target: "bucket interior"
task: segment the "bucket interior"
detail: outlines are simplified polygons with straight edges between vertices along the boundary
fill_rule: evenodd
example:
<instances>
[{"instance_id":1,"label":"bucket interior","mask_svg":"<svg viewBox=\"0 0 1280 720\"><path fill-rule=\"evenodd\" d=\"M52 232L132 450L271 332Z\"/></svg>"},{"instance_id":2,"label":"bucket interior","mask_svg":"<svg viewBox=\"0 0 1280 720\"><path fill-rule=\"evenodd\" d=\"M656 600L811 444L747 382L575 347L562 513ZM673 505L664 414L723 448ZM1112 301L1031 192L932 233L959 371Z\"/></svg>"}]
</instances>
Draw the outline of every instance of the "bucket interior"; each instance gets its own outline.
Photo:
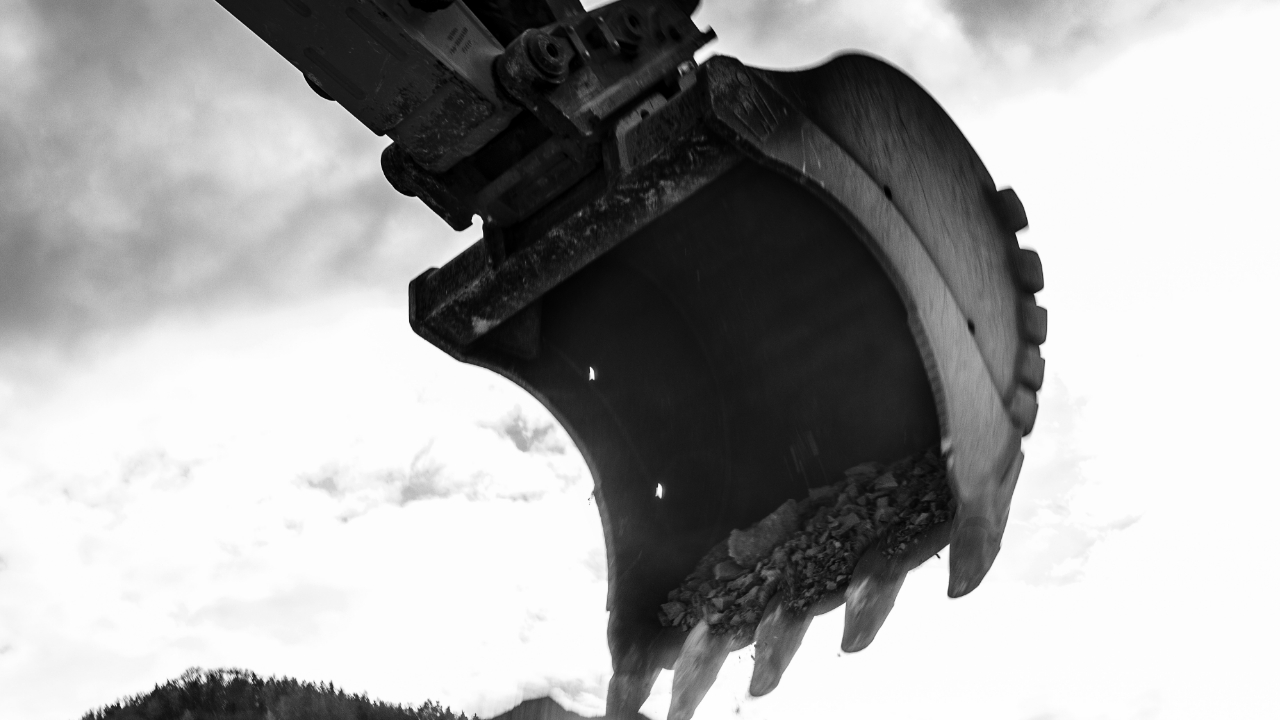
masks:
<instances>
[{"instance_id":1,"label":"bucket interior","mask_svg":"<svg viewBox=\"0 0 1280 720\"><path fill-rule=\"evenodd\" d=\"M904 301L855 228L809 190L769 169L745 160L543 296L538 357L508 364L508 370L555 412L580 447L595 477L609 553L611 608L643 622L657 622L658 607L704 553L734 529L747 527L787 500L843 478L843 470L866 460L890 461L935 445L940 434L932 390L909 327Z\"/></svg>"}]
</instances>

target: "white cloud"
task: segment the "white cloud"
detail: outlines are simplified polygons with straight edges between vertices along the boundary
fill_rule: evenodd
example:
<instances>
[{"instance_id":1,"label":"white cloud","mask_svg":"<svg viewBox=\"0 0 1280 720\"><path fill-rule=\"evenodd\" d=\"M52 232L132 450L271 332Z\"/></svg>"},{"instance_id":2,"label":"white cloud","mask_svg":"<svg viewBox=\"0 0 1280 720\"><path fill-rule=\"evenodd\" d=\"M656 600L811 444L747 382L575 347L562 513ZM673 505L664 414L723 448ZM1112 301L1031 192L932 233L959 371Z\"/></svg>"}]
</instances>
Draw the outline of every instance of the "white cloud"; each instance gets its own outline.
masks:
<instances>
[{"instance_id":1,"label":"white cloud","mask_svg":"<svg viewBox=\"0 0 1280 720\"><path fill-rule=\"evenodd\" d=\"M24 0L1 0L0 5L0 90L7 94L18 95L32 91L35 78L35 60L41 48L41 35L35 28L36 23L28 3Z\"/></svg>"},{"instance_id":2,"label":"white cloud","mask_svg":"<svg viewBox=\"0 0 1280 720\"><path fill-rule=\"evenodd\" d=\"M573 445L541 406L508 382L445 357L404 328L403 309L367 295L348 295L322 303L250 315L224 315L198 326L177 317L119 341L115 350L66 371L53 393L7 405L3 417L0 543L6 562L1 645L12 648L0 663L0 684L26 690L1 694L0 715L74 714L192 666L228 664L338 683L388 699L419 702L429 698L496 713L527 690L563 686L598 690L607 677L602 540L588 473ZM115 663L132 671L91 677L71 691L52 668L74 656L89 664ZM521 418L546 452L525 452L494 426L500 418ZM407 498L416 474L429 461L439 468L440 492ZM312 486L331 468L340 468L330 493Z\"/></svg>"},{"instance_id":3,"label":"white cloud","mask_svg":"<svg viewBox=\"0 0 1280 720\"><path fill-rule=\"evenodd\" d=\"M720 38L703 53L732 55L754 66L785 69L815 65L838 53L861 52L884 58L919 81L952 112L958 108L978 109L1003 99L1051 86L1067 89L1139 41L1195 22L1213 12L1257 4L1249 0L1218 2L1199 0L870 0L854 3L831 0L704 0L694 18L700 25L713 27Z\"/></svg>"},{"instance_id":4,"label":"white cloud","mask_svg":"<svg viewBox=\"0 0 1280 720\"><path fill-rule=\"evenodd\" d=\"M67 5L46 1L22 4L22 11L0 20L0 33L27 36L20 63L3 83L18 78L40 92L0 93L0 338L7 343L71 348L153 320L174 308L213 311L225 306L285 302L374 285L400 290L409 277L459 250L458 237L424 206L399 196L382 178L378 156L388 140L376 137L339 107L315 96L292 67L215 3L202 0Z\"/></svg>"}]
</instances>

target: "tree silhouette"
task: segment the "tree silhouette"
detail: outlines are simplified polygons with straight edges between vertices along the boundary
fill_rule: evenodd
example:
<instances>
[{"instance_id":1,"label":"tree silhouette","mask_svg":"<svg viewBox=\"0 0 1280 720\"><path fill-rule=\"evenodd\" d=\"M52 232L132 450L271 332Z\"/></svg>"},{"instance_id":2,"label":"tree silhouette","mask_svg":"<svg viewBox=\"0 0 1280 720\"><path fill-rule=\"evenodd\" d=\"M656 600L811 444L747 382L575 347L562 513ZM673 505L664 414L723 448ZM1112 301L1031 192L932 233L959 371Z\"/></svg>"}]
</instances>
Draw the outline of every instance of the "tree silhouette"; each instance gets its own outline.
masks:
<instances>
[{"instance_id":1,"label":"tree silhouette","mask_svg":"<svg viewBox=\"0 0 1280 720\"><path fill-rule=\"evenodd\" d=\"M428 701L415 708L371 700L364 694L357 696L335 688L333 684L303 682L290 678L261 678L251 672L239 669L206 670L191 668L178 678L156 686L151 692L127 698L84 715L82 720L480 720L476 717L457 714L435 702Z\"/></svg>"}]
</instances>

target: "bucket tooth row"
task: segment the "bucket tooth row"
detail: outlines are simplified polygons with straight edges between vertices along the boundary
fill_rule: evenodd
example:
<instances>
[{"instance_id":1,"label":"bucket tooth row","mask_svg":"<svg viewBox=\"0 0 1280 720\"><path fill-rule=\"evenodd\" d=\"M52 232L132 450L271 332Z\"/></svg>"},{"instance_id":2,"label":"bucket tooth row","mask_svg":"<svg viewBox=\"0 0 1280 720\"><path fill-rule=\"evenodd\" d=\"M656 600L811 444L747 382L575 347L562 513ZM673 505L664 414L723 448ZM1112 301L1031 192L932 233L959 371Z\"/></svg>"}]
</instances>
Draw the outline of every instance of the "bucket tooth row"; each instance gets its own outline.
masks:
<instances>
[{"instance_id":1,"label":"bucket tooth row","mask_svg":"<svg viewBox=\"0 0 1280 720\"><path fill-rule=\"evenodd\" d=\"M703 619L690 633L675 664L672 701L667 720L688 720L713 684L728 654L747 645L753 639L755 644L755 661L748 691L754 697L764 696L776 688L803 641L814 617L845 605L845 625L840 647L846 652L856 652L869 646L884 623L909 572L945 547L950 533L950 522L935 526L892 555L886 554L889 549L882 541L863 554L856 564L847 588L829 595L805 610L797 610L777 594L769 602L761 620L750 639L740 630L717 634ZM633 706L637 707L644 702L641 697Z\"/></svg>"},{"instance_id":2,"label":"bucket tooth row","mask_svg":"<svg viewBox=\"0 0 1280 720\"><path fill-rule=\"evenodd\" d=\"M947 491L941 459L933 452L891 464L865 463L847 471L845 482L813 490L805 501L790 500L749 529L734 532L739 542L713 548L662 609L672 632L694 623L674 663L675 674L669 718L689 719L712 685L728 653L755 642L754 665L748 691L758 697L775 690L802 643L814 617L844 606L845 623L840 645L848 653L868 647L888 617L908 573L948 545L955 505ZM642 689L652 684L647 677L620 681L616 694L611 686L611 707L638 708L644 701ZM741 572L760 576L765 585L739 584L747 575L709 574L731 564ZM761 603L760 610L739 610L736 617L725 614L752 598ZM748 570L747 549L763 559ZM725 551L744 564L719 559ZM980 547L977 553L982 559L991 553ZM622 703L624 683L631 696ZM765 546L756 545L764 537L770 538ZM725 548L737 548L740 557Z\"/></svg>"},{"instance_id":3,"label":"bucket tooth row","mask_svg":"<svg viewBox=\"0 0 1280 720\"><path fill-rule=\"evenodd\" d=\"M1039 347L1047 338L1047 311L1036 303L1034 295L1044 288L1043 265L1037 252L1031 249L1017 247L1016 237L1010 256L1011 275L1021 295L1018 306L1018 326L1021 343L1018 354L1016 379L1017 385L1008 399L1007 409L1014 424L1022 430L1024 436L1032 431L1038 412L1037 391L1042 387L1044 375L1044 363ZM996 209L1006 229L1013 235L1028 226L1025 208L1013 189L1005 188L997 193Z\"/></svg>"}]
</instances>

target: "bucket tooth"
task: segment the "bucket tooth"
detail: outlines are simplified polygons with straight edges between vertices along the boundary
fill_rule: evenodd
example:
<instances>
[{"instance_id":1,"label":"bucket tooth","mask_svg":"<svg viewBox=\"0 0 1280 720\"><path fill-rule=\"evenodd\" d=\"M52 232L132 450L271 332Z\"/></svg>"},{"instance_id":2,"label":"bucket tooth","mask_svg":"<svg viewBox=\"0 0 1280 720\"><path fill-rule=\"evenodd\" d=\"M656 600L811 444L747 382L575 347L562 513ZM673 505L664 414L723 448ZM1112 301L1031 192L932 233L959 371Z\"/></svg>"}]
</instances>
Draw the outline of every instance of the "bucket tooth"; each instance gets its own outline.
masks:
<instances>
[{"instance_id":1,"label":"bucket tooth","mask_svg":"<svg viewBox=\"0 0 1280 720\"><path fill-rule=\"evenodd\" d=\"M948 595L953 598L961 597L971 592L979 585L993 563L1001 542L993 526L986 518L979 516L970 516L958 525L951 542L950 561L950 574Z\"/></svg>"},{"instance_id":2,"label":"bucket tooth","mask_svg":"<svg viewBox=\"0 0 1280 720\"><path fill-rule=\"evenodd\" d=\"M1021 384L1030 390L1037 391L1043 386L1045 363L1038 346L1032 345L1024 345L1018 363L1017 377Z\"/></svg>"},{"instance_id":3,"label":"bucket tooth","mask_svg":"<svg viewBox=\"0 0 1280 720\"><path fill-rule=\"evenodd\" d=\"M1036 293L1044 288L1044 279L1042 262L1037 252L1031 249L1021 248L1013 256L1014 272L1015 280L1024 291L1030 293Z\"/></svg>"},{"instance_id":4,"label":"bucket tooth","mask_svg":"<svg viewBox=\"0 0 1280 720\"><path fill-rule=\"evenodd\" d=\"M639 717L639 710L648 698L661 668L656 666L633 672L615 672L609 682L606 706L608 718L630 719Z\"/></svg>"},{"instance_id":5,"label":"bucket tooth","mask_svg":"<svg viewBox=\"0 0 1280 720\"><path fill-rule=\"evenodd\" d=\"M999 550L1007 521L1013 492L1023 462L1023 454L1018 452L1001 482L993 484L984 496L967 501L960 501L953 522L950 541L950 575L948 595L953 598L961 597L976 589L990 569Z\"/></svg>"},{"instance_id":6,"label":"bucket tooth","mask_svg":"<svg viewBox=\"0 0 1280 720\"><path fill-rule=\"evenodd\" d=\"M1027 387L1018 387L1007 409L1013 422L1021 431L1024 436L1030 433L1034 427L1039 408L1036 393Z\"/></svg>"},{"instance_id":7,"label":"bucket tooth","mask_svg":"<svg viewBox=\"0 0 1280 720\"><path fill-rule=\"evenodd\" d=\"M844 652L857 652L870 645L892 608L905 579L906 570L892 567L879 551L873 551L863 555L855 570L846 592L845 621L841 647Z\"/></svg>"},{"instance_id":8,"label":"bucket tooth","mask_svg":"<svg viewBox=\"0 0 1280 720\"><path fill-rule=\"evenodd\" d=\"M731 632L717 634L712 632L708 623L704 620L698 623L688 636L675 663L672 697L667 720L691 720L696 709L711 687L729 653L745 645L742 638Z\"/></svg>"},{"instance_id":9,"label":"bucket tooth","mask_svg":"<svg viewBox=\"0 0 1280 720\"><path fill-rule=\"evenodd\" d=\"M774 596L755 632L755 662L748 692L755 697L763 696L776 688L782 676L801 644L812 620L813 614L789 609L779 596Z\"/></svg>"},{"instance_id":10,"label":"bucket tooth","mask_svg":"<svg viewBox=\"0 0 1280 720\"><path fill-rule=\"evenodd\" d=\"M609 683L606 704L607 715L611 718L638 718L639 709L647 700L658 675L662 669L671 667L684 639L684 633L674 628L657 629L626 613L614 611L610 616L608 635L614 671Z\"/></svg>"},{"instance_id":11,"label":"bucket tooth","mask_svg":"<svg viewBox=\"0 0 1280 720\"><path fill-rule=\"evenodd\" d=\"M1019 301L1019 316L1020 332L1024 340L1035 345L1042 345L1047 339L1047 311L1042 307L1036 304L1034 299L1028 296Z\"/></svg>"},{"instance_id":12,"label":"bucket tooth","mask_svg":"<svg viewBox=\"0 0 1280 720\"><path fill-rule=\"evenodd\" d=\"M998 191L998 211L1008 231L1016 233L1026 228L1029 224L1024 206L1017 194L1012 188L1005 188Z\"/></svg>"},{"instance_id":13,"label":"bucket tooth","mask_svg":"<svg viewBox=\"0 0 1280 720\"><path fill-rule=\"evenodd\" d=\"M845 623L841 646L844 652L858 652L871 644L892 609L907 574L945 547L950 534L950 522L935 525L913 540L908 547L899 549L892 557L886 555L882 546L876 545L863 554L855 566L845 594Z\"/></svg>"}]
</instances>

